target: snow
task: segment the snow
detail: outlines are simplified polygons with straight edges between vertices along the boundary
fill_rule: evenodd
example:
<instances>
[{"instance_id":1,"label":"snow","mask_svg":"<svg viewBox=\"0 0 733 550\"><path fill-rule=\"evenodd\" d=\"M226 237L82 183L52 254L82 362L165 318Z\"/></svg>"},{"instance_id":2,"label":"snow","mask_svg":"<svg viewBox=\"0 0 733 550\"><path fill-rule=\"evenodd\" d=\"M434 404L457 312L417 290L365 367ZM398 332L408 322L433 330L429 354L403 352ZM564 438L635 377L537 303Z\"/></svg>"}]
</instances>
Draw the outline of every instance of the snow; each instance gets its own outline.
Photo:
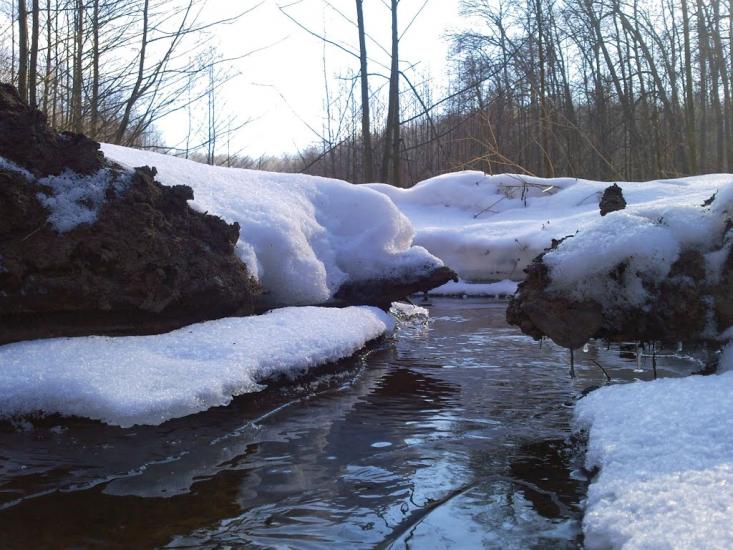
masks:
<instances>
[{"instance_id":1,"label":"snow","mask_svg":"<svg viewBox=\"0 0 733 550\"><path fill-rule=\"evenodd\" d=\"M106 199L108 191L112 189L121 194L130 182L129 174L123 174L104 168L93 174L86 176L67 170L56 176L51 175L37 180L37 184L51 188L51 194L37 193L36 197L43 206L49 210L48 220L58 232L66 232L82 224L96 221L99 209Z\"/></svg>"},{"instance_id":2,"label":"snow","mask_svg":"<svg viewBox=\"0 0 733 550\"><path fill-rule=\"evenodd\" d=\"M518 283L508 279L492 283L468 283L464 281L457 282L451 281L441 286L429 291L429 295L442 296L513 296L517 289Z\"/></svg>"},{"instance_id":3,"label":"snow","mask_svg":"<svg viewBox=\"0 0 733 550\"><path fill-rule=\"evenodd\" d=\"M263 380L275 374L297 374L306 369L350 356L371 340L392 329L393 321L389 315L375 308L367 307L329 308L301 307L279 309L257 317L229 318L192 325L163 335L126 337L104 337L96 336L19 342L0 347L0 416L11 417L39 412L82 416L125 427L137 424L159 424L169 419L228 404L234 396L259 391Z\"/></svg>"},{"instance_id":4,"label":"snow","mask_svg":"<svg viewBox=\"0 0 733 550\"><path fill-rule=\"evenodd\" d=\"M332 298L344 282L383 278L402 279L425 273L444 264L421 247L412 245L414 231L409 221L387 197L363 186L355 186L342 181L296 174L280 174L249 170L210 166L174 157L103 144L102 149L107 157L129 167L148 165L158 168L157 179L166 185L183 184L193 187L195 197L191 207L220 216L228 222L237 222L242 226L236 252L265 289L272 305L302 305L323 303Z\"/></svg>"},{"instance_id":5,"label":"snow","mask_svg":"<svg viewBox=\"0 0 733 550\"><path fill-rule=\"evenodd\" d=\"M0 169L18 173L27 180L50 189L50 194L41 191L35 195L38 200L49 212L48 221L58 232L67 232L82 224L96 222L99 209L104 202L110 189L117 193L123 193L130 180L129 175L105 168L91 175L83 175L67 170L58 175L51 175L41 178L36 178L32 173L16 164L0 156Z\"/></svg>"},{"instance_id":6,"label":"snow","mask_svg":"<svg viewBox=\"0 0 733 550\"><path fill-rule=\"evenodd\" d=\"M371 188L389 196L416 228L415 244L423 246L455 270L466 282L481 282L505 279L522 280L524 267L535 257L549 247L552 240L587 232L582 245L577 238L565 241L561 246L564 256L552 264L566 270L568 288L599 270L605 269L621 256L623 245L636 245L630 250L639 250L650 245L656 247L653 254L632 267L653 267L655 275L662 275L675 259L678 249L673 242L695 245L706 243L719 227L714 216L701 216L699 206L720 189L716 204L730 204L733 200L733 188L729 188L727 200L723 190L733 182L733 175L710 175L679 179L642 182L616 182L622 187L627 206L626 210L601 218L598 205L602 192L610 183L571 178L544 179L513 174L487 175L474 170L439 176L419 183L411 189L400 189L382 184L367 184ZM615 243L613 239L623 234L625 243ZM607 235L606 240L597 244L595 240L601 235ZM593 264L600 255L607 259L601 263ZM631 294L629 300L639 299L640 295ZM587 261L593 252L594 262ZM601 255L597 246L604 246Z\"/></svg>"},{"instance_id":7,"label":"snow","mask_svg":"<svg viewBox=\"0 0 733 550\"><path fill-rule=\"evenodd\" d=\"M420 306L408 303L400 302L391 303L390 312L398 321L403 321L423 322L429 320L429 310Z\"/></svg>"},{"instance_id":8,"label":"snow","mask_svg":"<svg viewBox=\"0 0 733 550\"><path fill-rule=\"evenodd\" d=\"M3 170L15 172L20 174L27 179L30 180L34 179L33 174L29 171L13 162L1 156L0 157L0 169Z\"/></svg>"},{"instance_id":9,"label":"snow","mask_svg":"<svg viewBox=\"0 0 733 550\"><path fill-rule=\"evenodd\" d=\"M576 428L588 430L587 468L601 468L588 491L584 520L585 546L590 549L620 548L629 549L652 548L730 548L733 544L733 402L733 371L725 374L705 377L700 376L609 386L593 392L578 402L575 409ZM733 353L723 360L733 364Z\"/></svg>"}]
</instances>

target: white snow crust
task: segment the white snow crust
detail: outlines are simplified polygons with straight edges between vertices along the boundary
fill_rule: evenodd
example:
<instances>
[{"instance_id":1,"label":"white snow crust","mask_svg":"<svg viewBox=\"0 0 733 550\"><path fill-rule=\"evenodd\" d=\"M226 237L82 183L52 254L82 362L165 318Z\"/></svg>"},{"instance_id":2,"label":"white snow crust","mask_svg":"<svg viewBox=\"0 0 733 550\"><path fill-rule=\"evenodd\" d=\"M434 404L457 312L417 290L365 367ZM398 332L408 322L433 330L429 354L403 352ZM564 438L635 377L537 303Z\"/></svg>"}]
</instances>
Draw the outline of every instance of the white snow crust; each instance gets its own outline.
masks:
<instances>
[{"instance_id":1,"label":"white snow crust","mask_svg":"<svg viewBox=\"0 0 733 550\"><path fill-rule=\"evenodd\" d=\"M296 374L306 369L350 356L371 340L393 328L392 317L376 308L366 307L330 308L300 307L275 310L260 316L222 319L193 325L162 335L125 337L79 337L19 342L0 347L0 416L8 417L39 412L82 416L125 427L137 424L159 424L169 419L228 404L234 396L260 391L262 380L273 374Z\"/></svg>"},{"instance_id":2,"label":"white snow crust","mask_svg":"<svg viewBox=\"0 0 733 550\"><path fill-rule=\"evenodd\" d=\"M733 547L733 393L733 371L725 374L705 377L700 376L609 386L593 392L577 403L575 413L576 428L588 430L589 439L585 466L601 469L589 488L583 524L586 549L622 548L627 549L687 548L725 549Z\"/></svg>"},{"instance_id":3,"label":"white snow crust","mask_svg":"<svg viewBox=\"0 0 733 550\"><path fill-rule=\"evenodd\" d=\"M487 175L473 170L439 176L422 182L410 189L400 189L382 184L367 185L389 196L416 228L415 244L423 246L455 270L464 281L482 282L506 279L523 280L523 268L536 256L550 246L552 240L575 234L586 237L569 239L563 243L554 258L546 257L560 271L556 274L571 286L598 271L609 268L627 250L653 249L653 253L631 267L650 270L662 275L676 257L680 242L705 243L711 233L718 230L714 216L700 216L698 207L716 191L729 187L733 180L733 175L709 175L678 179L643 182L619 182L628 205L626 210L600 217L598 205L602 192L612 183L570 178L545 179L513 174ZM717 202L732 202L719 196ZM629 296L631 300L641 298L638 294Z\"/></svg>"},{"instance_id":4,"label":"white snow crust","mask_svg":"<svg viewBox=\"0 0 733 550\"><path fill-rule=\"evenodd\" d=\"M387 197L363 186L355 186L342 181L296 174L279 174L250 170L210 166L170 156L103 144L102 149L107 157L129 167L148 165L158 168L157 179L167 185L184 184L193 187L195 197L191 207L217 215L229 222L238 222L241 227L237 253L266 290L273 305L301 305L322 303L330 299L344 282L388 277L405 278L428 272L444 264L421 247L412 245L414 232L410 222Z\"/></svg>"},{"instance_id":5,"label":"white snow crust","mask_svg":"<svg viewBox=\"0 0 733 550\"><path fill-rule=\"evenodd\" d=\"M474 296L479 297L490 296L494 297L501 296L511 296L517 291L518 283L508 279L492 283L468 283L464 281L450 281L447 283L429 291L429 295L442 296Z\"/></svg>"}]
</instances>

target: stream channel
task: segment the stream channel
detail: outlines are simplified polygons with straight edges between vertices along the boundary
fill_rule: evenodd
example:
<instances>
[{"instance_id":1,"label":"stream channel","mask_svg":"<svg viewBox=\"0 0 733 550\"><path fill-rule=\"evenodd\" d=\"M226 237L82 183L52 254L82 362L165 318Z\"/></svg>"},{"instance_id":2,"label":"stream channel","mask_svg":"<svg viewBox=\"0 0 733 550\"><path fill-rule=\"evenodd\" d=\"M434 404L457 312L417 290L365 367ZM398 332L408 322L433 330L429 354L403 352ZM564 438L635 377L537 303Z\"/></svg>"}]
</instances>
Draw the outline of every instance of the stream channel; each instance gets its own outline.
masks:
<instances>
[{"instance_id":1,"label":"stream channel","mask_svg":"<svg viewBox=\"0 0 733 550\"><path fill-rule=\"evenodd\" d=\"M589 388L605 384L605 377L593 360L604 366L615 382L652 378L650 361L595 342L575 354L577 378L569 378L568 351L544 341L541 346L504 322L506 302L483 299L432 299L429 322L401 322L394 336L373 346L369 352L304 380L235 399L231 405L155 426L121 429L82 419L51 417L0 423L0 548L172 547L177 548L582 548L582 501L589 480L582 468L582 442L571 437L572 405ZM679 357L658 358L658 376L683 376L700 366Z\"/></svg>"}]
</instances>

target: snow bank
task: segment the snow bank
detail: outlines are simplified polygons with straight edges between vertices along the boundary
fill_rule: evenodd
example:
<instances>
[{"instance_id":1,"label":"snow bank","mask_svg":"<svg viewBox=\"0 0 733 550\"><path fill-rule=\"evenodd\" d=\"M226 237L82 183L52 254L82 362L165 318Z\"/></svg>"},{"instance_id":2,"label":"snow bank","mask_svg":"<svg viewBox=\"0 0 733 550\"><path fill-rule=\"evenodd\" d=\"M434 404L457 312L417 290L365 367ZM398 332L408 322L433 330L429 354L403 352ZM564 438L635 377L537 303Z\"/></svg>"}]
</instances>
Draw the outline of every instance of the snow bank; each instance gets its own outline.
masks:
<instances>
[{"instance_id":1,"label":"snow bank","mask_svg":"<svg viewBox=\"0 0 733 550\"><path fill-rule=\"evenodd\" d=\"M330 299L344 282L383 278L401 279L428 273L443 264L423 248L412 245L414 231L409 221L384 195L362 186L355 186L342 181L303 175L269 173L259 171L209 166L173 157L104 144L101 148L108 158L130 167L148 165L158 168L157 179L167 185L182 184L192 186L195 195L194 208L220 216L229 222L238 222L241 227L238 254L269 294L272 304L296 305L321 303Z\"/></svg>"},{"instance_id":2,"label":"snow bank","mask_svg":"<svg viewBox=\"0 0 733 550\"><path fill-rule=\"evenodd\" d=\"M417 232L414 242L442 259L466 281L522 280L524 267L556 239L588 230L601 219L605 225L587 237L584 246L575 243L573 253L579 260L595 250L594 241L602 233L608 237L602 244L608 248L607 264L617 256L623 246L636 243L639 247L650 239L660 244L658 257L637 266L643 268L652 267L662 273L677 250L672 240L683 237L703 242L714 221L698 217L695 209L718 190L733 182L732 175L713 175L679 179L629 183L619 182L628 205L626 210L600 218L598 204L603 191L610 183L570 178L545 179L511 174L488 176L480 172L466 171L441 176L424 181L409 189L399 189L381 184L371 184L367 186L388 195L411 221ZM564 258L562 264L572 270L572 277L576 281L588 276L593 267L590 262L569 262ZM613 238L626 234L624 243L612 243ZM577 268L584 263L586 271Z\"/></svg>"},{"instance_id":3,"label":"snow bank","mask_svg":"<svg viewBox=\"0 0 733 550\"><path fill-rule=\"evenodd\" d=\"M493 283L468 283L464 281L455 282L451 281L441 286L429 291L429 295L442 296L490 296L494 297L501 296L512 296L516 291L518 286L517 282L506 279L501 281Z\"/></svg>"},{"instance_id":4,"label":"snow bank","mask_svg":"<svg viewBox=\"0 0 733 550\"><path fill-rule=\"evenodd\" d=\"M589 488L583 524L586 547L590 549L621 548L731 548L733 544L733 402L733 372L716 376L661 380L606 387L593 392L578 402L575 414L577 428L590 431L585 466L601 470Z\"/></svg>"},{"instance_id":5,"label":"snow bank","mask_svg":"<svg viewBox=\"0 0 733 550\"><path fill-rule=\"evenodd\" d=\"M276 310L257 317L229 318L192 325L163 335L127 337L82 337L20 342L0 347L0 415L5 417L38 412L83 416L126 427L136 424L155 424L229 403L233 396L259 391L261 381L272 374L293 373L352 355L366 343L392 328L392 318L378 309L369 307L329 308L303 307Z\"/></svg>"}]
</instances>

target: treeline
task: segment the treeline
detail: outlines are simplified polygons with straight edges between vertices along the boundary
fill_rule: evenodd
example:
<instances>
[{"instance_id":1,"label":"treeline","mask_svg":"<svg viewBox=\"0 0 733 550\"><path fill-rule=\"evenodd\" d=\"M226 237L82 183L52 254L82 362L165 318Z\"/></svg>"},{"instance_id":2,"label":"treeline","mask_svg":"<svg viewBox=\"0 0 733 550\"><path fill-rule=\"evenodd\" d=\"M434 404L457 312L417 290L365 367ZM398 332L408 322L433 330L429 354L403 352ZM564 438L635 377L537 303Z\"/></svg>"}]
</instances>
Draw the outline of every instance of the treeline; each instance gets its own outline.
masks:
<instances>
[{"instance_id":1,"label":"treeline","mask_svg":"<svg viewBox=\"0 0 733 550\"><path fill-rule=\"evenodd\" d=\"M400 93L399 170L388 170L389 182L405 186L433 174L460 169L479 169L491 173L516 171L543 176L564 175L598 179L645 179L711 172L733 172L733 0L527 0L518 3L495 0L463 0L460 5L469 29L452 36L454 68L449 89L434 99L428 78L419 87L404 81ZM299 170L363 182L365 151L358 94L348 88L331 108L337 110L338 132L301 156ZM394 131L377 123L369 136L375 174L386 173L382 163L390 157L373 154L388 147ZM374 91L371 96L371 114L384 112L384 101Z\"/></svg>"},{"instance_id":2,"label":"treeline","mask_svg":"<svg viewBox=\"0 0 733 550\"><path fill-rule=\"evenodd\" d=\"M215 91L228 77L221 67L225 61L208 46L211 31L219 24L233 22L248 10L224 19L213 19L206 14L206 0L0 0L0 80L13 83L25 99L47 113L51 125L58 129L85 133L96 140L142 147L154 147L162 145L155 123L172 114L192 109L194 105L203 102L207 114L195 129L189 112L189 126L182 141L175 148L183 154L199 152L213 159L218 126L213 111Z\"/></svg>"}]
</instances>

